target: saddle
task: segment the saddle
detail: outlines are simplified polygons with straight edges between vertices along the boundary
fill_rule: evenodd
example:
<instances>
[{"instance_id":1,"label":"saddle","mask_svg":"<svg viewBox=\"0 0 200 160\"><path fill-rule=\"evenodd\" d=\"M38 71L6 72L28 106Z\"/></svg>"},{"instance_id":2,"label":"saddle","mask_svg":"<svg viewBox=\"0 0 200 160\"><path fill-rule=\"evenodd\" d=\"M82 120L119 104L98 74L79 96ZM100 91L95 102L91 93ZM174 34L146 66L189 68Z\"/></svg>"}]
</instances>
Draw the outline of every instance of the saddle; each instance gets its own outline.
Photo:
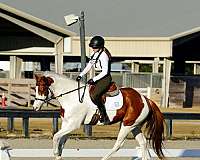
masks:
<instances>
[{"instance_id":1,"label":"saddle","mask_svg":"<svg viewBox=\"0 0 200 160\"><path fill-rule=\"evenodd\" d=\"M105 94L105 96L107 96L111 97L115 96L119 94L119 89L115 82L111 82L111 83L108 90Z\"/></svg>"},{"instance_id":2,"label":"saddle","mask_svg":"<svg viewBox=\"0 0 200 160\"><path fill-rule=\"evenodd\" d=\"M111 82L109 87L107 91L103 94L101 98L103 103L107 102L106 101L106 97L113 97L119 94L119 89L115 82ZM90 85L89 90L90 95L91 95L94 88L94 86L92 85Z\"/></svg>"},{"instance_id":3,"label":"saddle","mask_svg":"<svg viewBox=\"0 0 200 160\"><path fill-rule=\"evenodd\" d=\"M102 95L102 102L105 103L106 101L106 97L113 97L119 94L119 89L115 82L111 82L111 83L108 90L105 94Z\"/></svg>"},{"instance_id":4,"label":"saddle","mask_svg":"<svg viewBox=\"0 0 200 160\"><path fill-rule=\"evenodd\" d=\"M103 103L105 104L106 100L106 97L111 97L115 96L119 94L119 89L115 82L111 82L109 87L107 91L103 94L101 98ZM94 88L94 86L92 85L90 85L89 91L90 95L94 92L92 92Z\"/></svg>"}]
</instances>

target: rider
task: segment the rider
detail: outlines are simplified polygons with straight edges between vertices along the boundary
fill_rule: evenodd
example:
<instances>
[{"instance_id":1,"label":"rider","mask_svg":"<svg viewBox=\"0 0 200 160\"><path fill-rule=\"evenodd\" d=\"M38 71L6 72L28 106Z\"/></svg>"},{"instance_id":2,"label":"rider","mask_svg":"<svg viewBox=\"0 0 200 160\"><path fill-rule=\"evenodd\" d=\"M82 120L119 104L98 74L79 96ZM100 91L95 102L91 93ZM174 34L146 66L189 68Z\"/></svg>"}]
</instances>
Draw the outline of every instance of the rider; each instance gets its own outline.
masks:
<instances>
[{"instance_id":1,"label":"rider","mask_svg":"<svg viewBox=\"0 0 200 160\"><path fill-rule=\"evenodd\" d=\"M76 79L78 81L86 74L89 72L92 67L94 67L95 70L100 70L100 73L92 78L87 83L94 86L94 89L91 95L91 99L97 106L100 112L104 124L108 124L111 122L110 121L106 112L105 106L104 105L101 99L101 96L107 91L112 80L111 73L110 75L111 65L111 55L109 51L104 47L104 42L105 44L104 38L100 36L94 36L91 40L89 44L89 47L91 47L93 51L91 54L91 58L90 58L89 62L85 68L79 75Z\"/></svg>"}]
</instances>

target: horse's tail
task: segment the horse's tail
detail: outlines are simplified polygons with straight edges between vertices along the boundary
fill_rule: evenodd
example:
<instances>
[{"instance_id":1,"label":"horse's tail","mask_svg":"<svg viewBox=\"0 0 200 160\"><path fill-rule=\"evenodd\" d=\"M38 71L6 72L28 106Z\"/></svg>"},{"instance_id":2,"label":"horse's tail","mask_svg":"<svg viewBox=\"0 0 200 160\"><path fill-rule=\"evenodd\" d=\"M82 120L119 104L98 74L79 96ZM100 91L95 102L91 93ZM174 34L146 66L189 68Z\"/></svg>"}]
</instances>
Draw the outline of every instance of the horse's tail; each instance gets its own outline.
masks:
<instances>
[{"instance_id":1,"label":"horse's tail","mask_svg":"<svg viewBox=\"0 0 200 160\"><path fill-rule=\"evenodd\" d=\"M149 105L150 112L147 118L146 125L147 133L150 137L149 138L149 144L151 139L151 144L153 148L153 149L159 158L162 159L164 158L164 155L162 151L164 136L164 124L165 122L163 114L160 111L157 105L151 100L147 99L147 101Z\"/></svg>"}]
</instances>

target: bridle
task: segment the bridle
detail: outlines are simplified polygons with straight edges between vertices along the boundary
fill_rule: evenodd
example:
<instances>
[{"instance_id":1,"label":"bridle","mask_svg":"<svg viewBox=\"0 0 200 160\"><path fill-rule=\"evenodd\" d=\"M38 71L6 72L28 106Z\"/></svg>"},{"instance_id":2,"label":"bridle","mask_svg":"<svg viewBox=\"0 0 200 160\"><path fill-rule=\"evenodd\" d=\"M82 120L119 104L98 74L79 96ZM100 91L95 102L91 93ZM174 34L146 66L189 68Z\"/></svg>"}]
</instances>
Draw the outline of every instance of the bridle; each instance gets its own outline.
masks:
<instances>
[{"instance_id":1,"label":"bridle","mask_svg":"<svg viewBox=\"0 0 200 160\"><path fill-rule=\"evenodd\" d=\"M47 88L46 91L47 89L47 94L45 99L37 98L35 96L35 100L39 100L44 102L43 103L42 106L44 103L48 103L50 100L55 99L56 99L56 98L53 93L53 91L48 87L50 86L45 87ZM49 93L51 93L51 95L49 98Z\"/></svg>"},{"instance_id":2,"label":"bridle","mask_svg":"<svg viewBox=\"0 0 200 160\"><path fill-rule=\"evenodd\" d=\"M84 97L87 84L84 84L86 85L80 87L80 81L78 81L78 88L76 88L72 90L62 93L56 96L55 97L53 92L50 88L50 86L46 85L47 94L45 99L37 98L35 96L35 100L39 100L44 102L43 103L42 105L45 103L49 104L48 103L49 101L53 99L56 99L63 96L64 95L71 93L78 90L78 94L79 100L80 103L84 103L83 102ZM84 88L84 92L83 90L82 96L80 96L80 89L81 89ZM51 95L49 98L49 93L51 93Z\"/></svg>"}]
</instances>

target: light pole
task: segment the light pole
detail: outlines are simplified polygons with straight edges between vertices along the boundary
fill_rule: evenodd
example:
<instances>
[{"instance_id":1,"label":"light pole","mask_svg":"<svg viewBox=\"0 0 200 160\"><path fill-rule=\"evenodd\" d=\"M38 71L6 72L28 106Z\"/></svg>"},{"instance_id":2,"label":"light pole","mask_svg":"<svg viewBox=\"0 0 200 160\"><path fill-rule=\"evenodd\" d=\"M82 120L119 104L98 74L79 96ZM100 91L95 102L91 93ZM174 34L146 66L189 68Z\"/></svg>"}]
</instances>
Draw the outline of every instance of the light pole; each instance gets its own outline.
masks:
<instances>
[{"instance_id":1,"label":"light pole","mask_svg":"<svg viewBox=\"0 0 200 160\"><path fill-rule=\"evenodd\" d=\"M64 17L66 24L69 26L79 21L80 36L80 40L81 56L81 70L82 72L86 65L86 57L85 40L85 32L84 17L84 13L85 12L81 11L80 16L76 16L73 14L72 14L65 16ZM84 125L84 131L86 135L91 136L92 134L92 126L90 125ZM87 77L85 75L83 78L84 83L85 82L87 81Z\"/></svg>"},{"instance_id":2,"label":"light pole","mask_svg":"<svg viewBox=\"0 0 200 160\"><path fill-rule=\"evenodd\" d=\"M77 15L72 14L65 16L64 16L66 24L69 26L79 21L80 38L80 42L81 54L81 70L82 72L86 65L86 56L85 41L85 32L84 17L84 13L85 12L81 11L80 16L75 16ZM87 79L86 78L85 76L83 79L85 83Z\"/></svg>"},{"instance_id":3,"label":"light pole","mask_svg":"<svg viewBox=\"0 0 200 160\"><path fill-rule=\"evenodd\" d=\"M85 32L84 17L84 13L82 10L79 18L80 26L80 39L81 53L81 70L83 70L85 68L86 64L86 57L85 42ZM85 80L86 82L86 77Z\"/></svg>"}]
</instances>

